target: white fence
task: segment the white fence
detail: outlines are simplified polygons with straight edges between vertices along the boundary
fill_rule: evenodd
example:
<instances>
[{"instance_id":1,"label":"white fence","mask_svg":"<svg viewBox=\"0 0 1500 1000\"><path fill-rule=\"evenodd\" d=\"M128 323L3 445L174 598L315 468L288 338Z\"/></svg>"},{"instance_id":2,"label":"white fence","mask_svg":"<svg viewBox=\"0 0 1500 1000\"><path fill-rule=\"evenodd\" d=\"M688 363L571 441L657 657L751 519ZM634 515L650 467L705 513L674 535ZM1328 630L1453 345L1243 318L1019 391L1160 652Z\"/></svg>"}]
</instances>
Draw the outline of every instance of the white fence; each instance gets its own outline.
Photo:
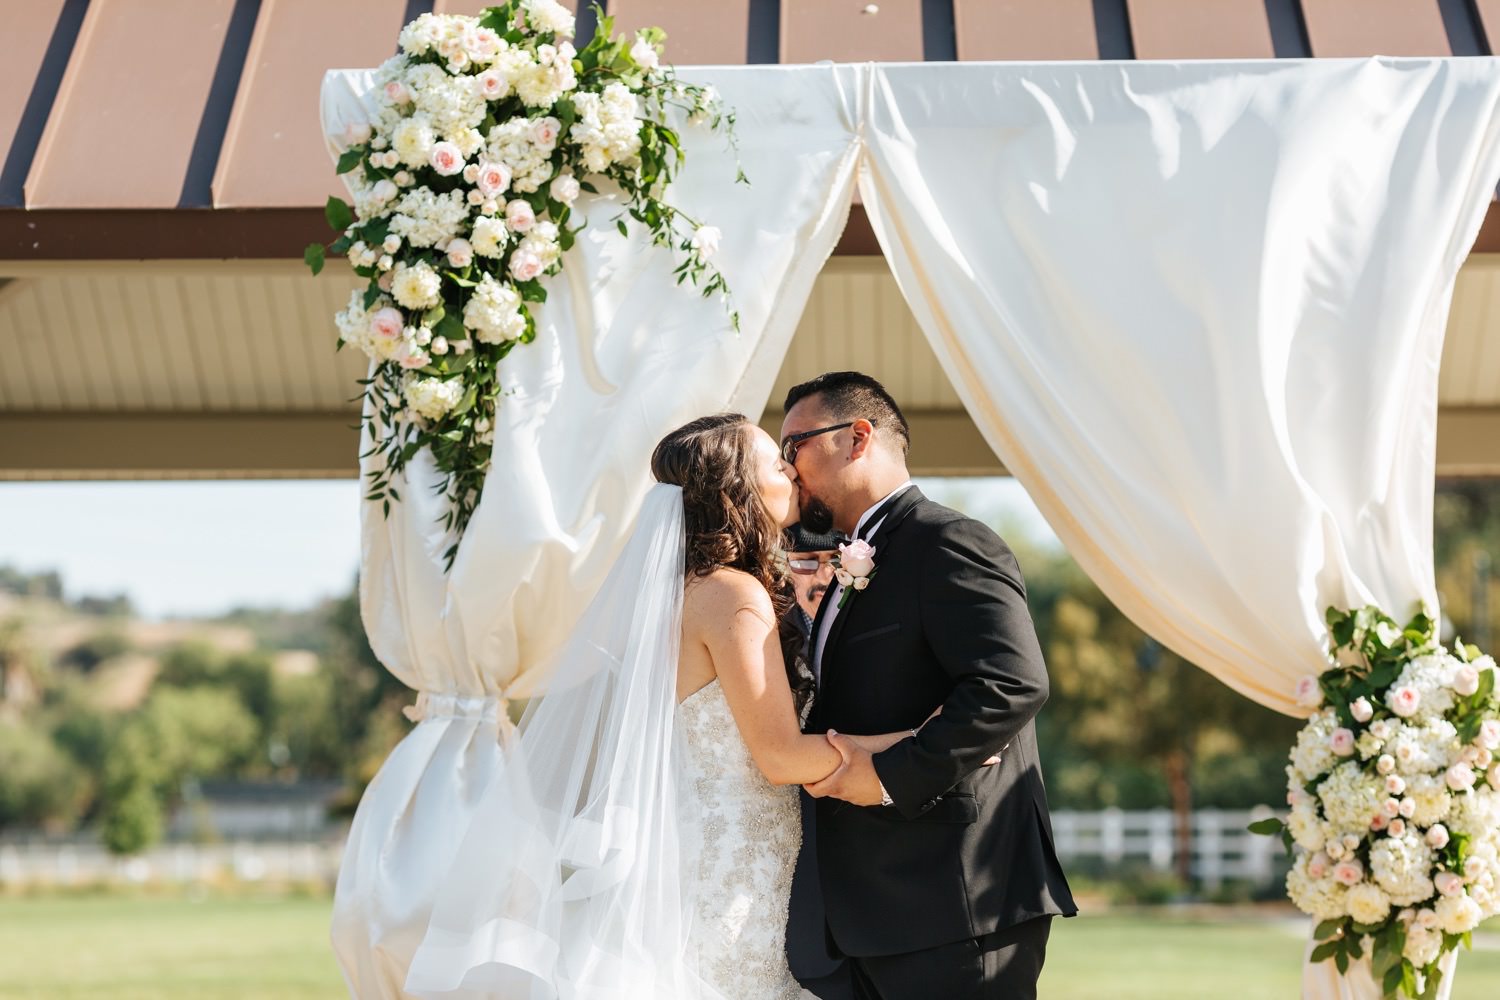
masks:
<instances>
[{"instance_id":1,"label":"white fence","mask_svg":"<svg viewBox=\"0 0 1500 1000\"><path fill-rule=\"evenodd\" d=\"M16 886L35 885L69 886L121 883L301 882L324 882L331 886L336 878L343 845L341 841L327 842L247 842L212 844L165 844L128 859L114 856L98 843L46 843L0 844L0 885Z\"/></svg>"},{"instance_id":2,"label":"white fence","mask_svg":"<svg viewBox=\"0 0 1500 1000\"><path fill-rule=\"evenodd\" d=\"M334 883L343 841L199 843L163 844L137 857L119 858L109 854L101 845L81 839L59 844L44 841L0 843L0 885L81 885L101 883L252 881ZM1137 811L1108 810L1093 812L1056 811L1051 817L1056 845L1061 860L1100 859L1105 870L1141 866L1164 873L1176 870L1177 846L1176 818L1169 810ZM1276 861L1282 854L1280 839L1247 833L1247 824L1274 814L1265 808L1249 811L1197 810L1192 815L1191 872L1206 888L1218 888L1226 879L1266 885L1278 877Z\"/></svg>"},{"instance_id":3,"label":"white fence","mask_svg":"<svg viewBox=\"0 0 1500 1000\"><path fill-rule=\"evenodd\" d=\"M1144 862L1152 871L1175 872L1178 853L1177 819L1170 810L1130 811L1111 809L1095 812L1054 811L1052 821L1057 850L1061 859L1098 858L1108 867ZM1248 833L1249 823L1275 815L1269 808L1248 811L1197 810L1191 814L1191 873L1205 888L1218 888L1226 879L1266 884L1278 878L1276 859L1284 854L1280 839Z\"/></svg>"}]
</instances>

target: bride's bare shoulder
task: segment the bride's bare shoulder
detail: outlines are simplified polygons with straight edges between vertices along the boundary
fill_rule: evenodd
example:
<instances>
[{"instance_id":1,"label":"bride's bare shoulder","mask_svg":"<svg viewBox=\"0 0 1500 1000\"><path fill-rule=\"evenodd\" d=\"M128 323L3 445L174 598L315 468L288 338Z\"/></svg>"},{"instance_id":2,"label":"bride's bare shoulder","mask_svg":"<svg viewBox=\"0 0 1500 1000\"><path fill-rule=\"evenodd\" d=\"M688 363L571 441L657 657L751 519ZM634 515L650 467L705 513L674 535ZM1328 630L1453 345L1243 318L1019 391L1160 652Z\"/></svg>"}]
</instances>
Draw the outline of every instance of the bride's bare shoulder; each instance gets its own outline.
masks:
<instances>
[{"instance_id":1,"label":"bride's bare shoulder","mask_svg":"<svg viewBox=\"0 0 1500 1000\"><path fill-rule=\"evenodd\" d=\"M690 578L686 586L684 605L684 618L689 627L702 626L707 627L722 626L743 612L774 626L775 618L772 600L765 588L756 578L743 571L730 568L718 568L704 576Z\"/></svg>"}]
</instances>

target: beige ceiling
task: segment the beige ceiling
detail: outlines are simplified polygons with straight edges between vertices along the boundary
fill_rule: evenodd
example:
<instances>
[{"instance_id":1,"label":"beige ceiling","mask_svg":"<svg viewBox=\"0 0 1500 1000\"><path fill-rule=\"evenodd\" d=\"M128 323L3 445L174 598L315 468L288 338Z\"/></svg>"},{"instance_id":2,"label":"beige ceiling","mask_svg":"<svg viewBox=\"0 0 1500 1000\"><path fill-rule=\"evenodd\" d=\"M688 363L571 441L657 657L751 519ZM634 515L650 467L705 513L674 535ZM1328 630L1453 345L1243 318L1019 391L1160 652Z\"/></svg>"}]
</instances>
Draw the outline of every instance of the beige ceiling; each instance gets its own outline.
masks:
<instances>
[{"instance_id":1,"label":"beige ceiling","mask_svg":"<svg viewBox=\"0 0 1500 1000\"><path fill-rule=\"evenodd\" d=\"M356 379L364 374L364 357L349 349L335 354L331 315L346 302L351 281L338 273L315 278L283 262L129 262L7 265L0 291L0 479L327 477L355 475ZM821 371L854 365L881 378L912 415L921 474L982 474L1000 471L923 338L881 258L834 258L817 283L772 395L768 423L790 384ZM1500 257L1474 254L1461 272L1452 309L1441 377L1440 472L1500 474Z\"/></svg>"}]
</instances>

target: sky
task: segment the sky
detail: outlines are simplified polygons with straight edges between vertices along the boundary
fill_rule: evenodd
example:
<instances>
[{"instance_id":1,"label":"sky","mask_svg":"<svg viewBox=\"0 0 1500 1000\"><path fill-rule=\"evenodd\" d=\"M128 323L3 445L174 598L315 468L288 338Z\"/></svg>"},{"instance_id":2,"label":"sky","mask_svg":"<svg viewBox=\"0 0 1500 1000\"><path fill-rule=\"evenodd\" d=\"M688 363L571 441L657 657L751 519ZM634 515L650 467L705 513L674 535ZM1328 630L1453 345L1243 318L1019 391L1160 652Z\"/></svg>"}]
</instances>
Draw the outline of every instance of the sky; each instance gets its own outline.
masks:
<instances>
[{"instance_id":1,"label":"sky","mask_svg":"<svg viewBox=\"0 0 1500 1000\"><path fill-rule=\"evenodd\" d=\"M326 596L347 593L354 581L359 551L357 480L326 481L96 482L0 482L0 563L29 572L56 570L62 577L66 597L128 595L139 613L150 619L215 615L237 606L303 608ZM930 496L999 527L1006 536L1021 534L1040 544L1057 544L1054 536L1018 483L1006 478L917 480Z\"/></svg>"}]
</instances>

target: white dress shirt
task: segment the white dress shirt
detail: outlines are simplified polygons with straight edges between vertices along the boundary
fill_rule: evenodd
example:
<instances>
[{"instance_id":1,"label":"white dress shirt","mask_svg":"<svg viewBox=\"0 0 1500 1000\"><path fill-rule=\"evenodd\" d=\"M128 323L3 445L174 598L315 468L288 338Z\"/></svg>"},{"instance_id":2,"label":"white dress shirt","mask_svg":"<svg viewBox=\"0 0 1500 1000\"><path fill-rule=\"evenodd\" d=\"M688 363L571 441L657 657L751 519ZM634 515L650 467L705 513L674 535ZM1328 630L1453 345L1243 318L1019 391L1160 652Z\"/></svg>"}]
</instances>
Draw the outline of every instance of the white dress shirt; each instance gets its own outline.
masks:
<instances>
[{"instance_id":1,"label":"white dress shirt","mask_svg":"<svg viewBox=\"0 0 1500 1000\"><path fill-rule=\"evenodd\" d=\"M844 587L835 581L831 590L824 599L832 604L819 624L813 660L814 677L817 682L821 683L821 661L823 649L831 630L832 624L838 612L838 606L843 594ZM909 479L867 509L857 521L854 534L858 536L866 521L886 502L912 485ZM873 537L883 523L883 519L871 526L868 537Z\"/></svg>"}]
</instances>

